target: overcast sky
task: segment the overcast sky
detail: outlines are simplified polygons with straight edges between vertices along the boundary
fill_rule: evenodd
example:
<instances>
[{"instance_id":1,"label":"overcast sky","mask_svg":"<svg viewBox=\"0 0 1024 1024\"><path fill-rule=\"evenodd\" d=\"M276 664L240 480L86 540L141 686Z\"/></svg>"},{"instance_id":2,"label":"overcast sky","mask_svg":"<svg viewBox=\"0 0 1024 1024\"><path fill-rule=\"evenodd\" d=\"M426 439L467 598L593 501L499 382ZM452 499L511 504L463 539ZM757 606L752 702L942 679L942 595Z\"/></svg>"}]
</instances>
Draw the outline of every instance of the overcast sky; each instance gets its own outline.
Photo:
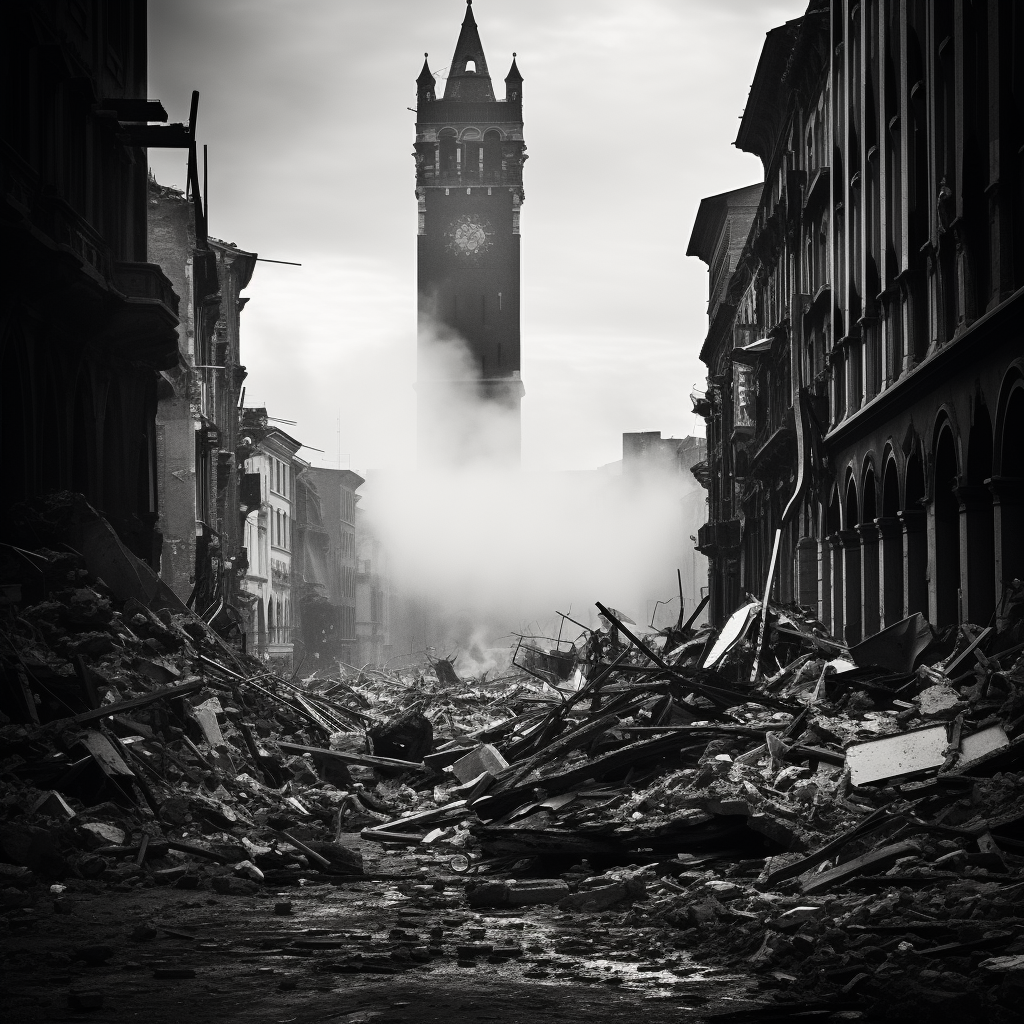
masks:
<instances>
[{"instance_id":1,"label":"overcast sky","mask_svg":"<svg viewBox=\"0 0 1024 1024\"><path fill-rule=\"evenodd\" d=\"M522 229L523 466L528 469L588 469L620 458L622 431L661 430L665 436L703 432L690 410L689 391L705 374L697 356L706 330L707 267L684 254L700 198L761 180L761 162L732 146L766 31L802 13L805 0L477 0L474 9L498 97L514 50L523 78L525 137L528 147ZM265 403L271 415L299 421L289 432L355 469L409 465L415 454L415 204L413 160L415 80L427 50L433 70L448 66L465 12L461 0L150 0L150 97L162 99L173 121L186 120L191 89L201 90L198 139L209 146L210 232L269 259L300 261L302 268L258 263L243 316L243 361L249 369L246 404ZM184 155L158 149L149 155L158 181L183 186Z\"/></svg>"}]
</instances>

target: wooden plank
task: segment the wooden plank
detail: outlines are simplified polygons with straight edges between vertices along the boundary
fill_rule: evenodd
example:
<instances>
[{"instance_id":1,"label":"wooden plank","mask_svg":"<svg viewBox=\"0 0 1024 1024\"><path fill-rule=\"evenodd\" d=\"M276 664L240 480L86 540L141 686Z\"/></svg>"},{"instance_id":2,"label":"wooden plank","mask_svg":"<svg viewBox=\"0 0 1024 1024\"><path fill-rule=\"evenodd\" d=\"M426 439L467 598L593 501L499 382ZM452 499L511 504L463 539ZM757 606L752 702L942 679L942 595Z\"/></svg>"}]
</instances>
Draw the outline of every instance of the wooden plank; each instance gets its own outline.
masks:
<instances>
[{"instance_id":1,"label":"wooden plank","mask_svg":"<svg viewBox=\"0 0 1024 1024\"><path fill-rule=\"evenodd\" d=\"M454 812L459 812L459 817L468 812L466 800L458 800L440 807L414 813L406 816L397 818L379 825L370 827L367 831L387 831L397 826L426 824L446 818Z\"/></svg>"},{"instance_id":2,"label":"wooden plank","mask_svg":"<svg viewBox=\"0 0 1024 1024\"><path fill-rule=\"evenodd\" d=\"M97 730L88 730L80 736L79 740L105 775L112 778L119 777L135 778L135 774L123 759L109 739Z\"/></svg>"},{"instance_id":3,"label":"wooden plank","mask_svg":"<svg viewBox=\"0 0 1024 1024\"><path fill-rule=\"evenodd\" d=\"M316 862L324 869L330 871L333 869L330 861L302 842L294 837L288 831L275 829L274 831L285 838L288 842L311 860Z\"/></svg>"},{"instance_id":4,"label":"wooden plank","mask_svg":"<svg viewBox=\"0 0 1024 1024\"><path fill-rule=\"evenodd\" d=\"M832 887L859 875L880 873L890 867L901 857L920 853L920 847L917 843L905 841L893 844L871 851L828 871L810 877L803 885L803 892L806 896L828 891Z\"/></svg>"},{"instance_id":5,"label":"wooden plank","mask_svg":"<svg viewBox=\"0 0 1024 1024\"><path fill-rule=\"evenodd\" d=\"M163 699L172 699L183 696L203 688L206 684L201 679L163 688L140 697L105 705L100 708L75 716L69 720L75 724L85 724L126 711L146 706Z\"/></svg>"},{"instance_id":6,"label":"wooden plank","mask_svg":"<svg viewBox=\"0 0 1024 1024\"><path fill-rule=\"evenodd\" d=\"M594 720L583 724L562 735L536 753L512 765L498 776L494 791L497 792L514 787L533 771L542 765L563 755L585 744L601 733L617 725L619 720L616 715L606 715Z\"/></svg>"},{"instance_id":7,"label":"wooden plank","mask_svg":"<svg viewBox=\"0 0 1024 1024\"><path fill-rule=\"evenodd\" d=\"M690 737L684 733L673 733L639 741L559 773L535 779L527 779L515 787L499 793L485 795L475 802L474 811L481 817L492 819L531 799L534 788L541 788L550 796L566 791L589 779L599 779L608 773L628 767L640 760L671 754L684 745Z\"/></svg>"},{"instance_id":8,"label":"wooden plank","mask_svg":"<svg viewBox=\"0 0 1024 1024\"><path fill-rule=\"evenodd\" d=\"M344 763L376 768L399 769L397 770L424 772L429 771L423 764L402 760L344 751L337 751L281 741L277 744L283 751L302 754L309 753L315 758L334 759Z\"/></svg>"},{"instance_id":9,"label":"wooden plank","mask_svg":"<svg viewBox=\"0 0 1024 1024\"><path fill-rule=\"evenodd\" d=\"M853 828L801 860L777 869L769 874L760 888L771 888L784 881L794 878L820 863L832 857L849 842L874 830L894 819L888 808L882 806Z\"/></svg>"},{"instance_id":10,"label":"wooden plank","mask_svg":"<svg viewBox=\"0 0 1024 1024\"><path fill-rule=\"evenodd\" d=\"M404 843L410 845L415 845L419 843L422 837L419 833L400 833L385 831L376 831L369 829L364 829L360 834L361 839L375 842L386 843L390 842L397 843Z\"/></svg>"}]
</instances>

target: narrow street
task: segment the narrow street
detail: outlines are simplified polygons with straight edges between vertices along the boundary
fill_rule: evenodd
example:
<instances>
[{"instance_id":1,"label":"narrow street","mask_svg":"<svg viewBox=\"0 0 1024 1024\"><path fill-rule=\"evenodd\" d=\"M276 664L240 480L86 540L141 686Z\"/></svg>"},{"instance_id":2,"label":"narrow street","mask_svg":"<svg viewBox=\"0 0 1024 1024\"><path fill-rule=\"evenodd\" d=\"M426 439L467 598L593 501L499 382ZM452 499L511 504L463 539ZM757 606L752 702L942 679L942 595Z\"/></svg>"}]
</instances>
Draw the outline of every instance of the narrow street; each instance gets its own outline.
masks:
<instances>
[{"instance_id":1,"label":"narrow street","mask_svg":"<svg viewBox=\"0 0 1024 1024\"><path fill-rule=\"evenodd\" d=\"M702 965L656 929L616 926L617 915L573 915L549 907L481 913L468 910L461 894L462 878L431 870L417 886L374 883L315 884L245 897L164 889L110 890L101 883L71 881L59 899L59 914L45 897L28 912L13 917L2 945L6 981L0 994L10 1021L105 1021L292 1022L335 1024L470 1021L522 1022L579 1019L672 1021L695 1020L761 1004L758 982L735 971ZM362 844L370 871L408 870L400 856L370 860L370 844ZM86 1016L73 1011L89 1007L90 999L101 1004ZM416 891L448 883L442 894ZM832 1012L827 1020L857 1019Z\"/></svg>"}]
</instances>

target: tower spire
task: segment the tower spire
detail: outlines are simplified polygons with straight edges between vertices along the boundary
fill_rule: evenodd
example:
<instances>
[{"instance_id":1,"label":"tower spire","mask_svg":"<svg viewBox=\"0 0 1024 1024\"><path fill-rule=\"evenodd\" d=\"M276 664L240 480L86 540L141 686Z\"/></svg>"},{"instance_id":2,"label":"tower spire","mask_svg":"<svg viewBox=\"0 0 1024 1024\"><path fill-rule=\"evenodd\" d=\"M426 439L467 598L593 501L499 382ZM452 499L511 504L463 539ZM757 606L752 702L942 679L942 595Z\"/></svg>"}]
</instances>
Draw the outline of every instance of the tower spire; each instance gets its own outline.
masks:
<instances>
[{"instance_id":1,"label":"tower spire","mask_svg":"<svg viewBox=\"0 0 1024 1024\"><path fill-rule=\"evenodd\" d=\"M517 102L522 100L522 84L523 80L516 63L516 54L514 51L512 65L505 79L506 89L506 101L511 102Z\"/></svg>"},{"instance_id":2,"label":"tower spire","mask_svg":"<svg viewBox=\"0 0 1024 1024\"><path fill-rule=\"evenodd\" d=\"M424 52L424 63L420 73L416 81L417 85L417 97L419 103L433 101L435 98L435 89L436 83L435 78L429 68L428 61L428 53Z\"/></svg>"},{"instance_id":3,"label":"tower spire","mask_svg":"<svg viewBox=\"0 0 1024 1024\"><path fill-rule=\"evenodd\" d=\"M493 102L495 99L484 53L472 7L472 0L467 0L466 12L450 67L444 98L448 100Z\"/></svg>"}]
</instances>

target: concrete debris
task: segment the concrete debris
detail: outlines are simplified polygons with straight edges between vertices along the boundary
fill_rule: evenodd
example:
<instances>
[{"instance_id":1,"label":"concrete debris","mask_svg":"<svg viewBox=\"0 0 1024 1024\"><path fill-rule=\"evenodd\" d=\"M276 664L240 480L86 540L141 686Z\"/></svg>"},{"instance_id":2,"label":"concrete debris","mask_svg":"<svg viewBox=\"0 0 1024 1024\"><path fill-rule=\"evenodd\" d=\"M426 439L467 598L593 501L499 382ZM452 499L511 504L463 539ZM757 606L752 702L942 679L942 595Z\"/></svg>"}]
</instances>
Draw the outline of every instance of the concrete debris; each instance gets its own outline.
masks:
<instances>
[{"instance_id":1,"label":"concrete debris","mask_svg":"<svg viewBox=\"0 0 1024 1024\"><path fill-rule=\"evenodd\" d=\"M142 604L160 596L149 587L110 588L94 563L45 548L35 558L74 564L30 603L5 603L0 658L0 878L7 913L29 917L36 889L60 903L47 887L77 879L120 892L163 885L241 897L314 882L353 883L370 879L361 851L369 841L409 859L401 882L423 905L447 895L424 880L431 863L460 879L462 905L477 908L555 908L564 915L597 915L616 928L654 928L710 963L756 973L765 987L789 988L809 1005L883 1004L899 977L927 989L935 971L978 997L984 1007L1000 1006L1024 951L1014 922L1024 914L1024 657L1019 614L1000 630L963 626L938 636L921 620L849 652L801 608L768 608L767 630L753 629L761 605L748 606L724 634L681 626L650 633L601 604L602 628L585 633L547 669L539 659L501 679L460 679L447 658L402 674L371 668L287 679L232 647L188 611ZM426 941L411 933L388 958L339 962L338 971L391 972L431 960ZM478 939L458 945L459 962L519 953ZM82 963L101 962L97 948L77 951Z\"/></svg>"}]
</instances>

